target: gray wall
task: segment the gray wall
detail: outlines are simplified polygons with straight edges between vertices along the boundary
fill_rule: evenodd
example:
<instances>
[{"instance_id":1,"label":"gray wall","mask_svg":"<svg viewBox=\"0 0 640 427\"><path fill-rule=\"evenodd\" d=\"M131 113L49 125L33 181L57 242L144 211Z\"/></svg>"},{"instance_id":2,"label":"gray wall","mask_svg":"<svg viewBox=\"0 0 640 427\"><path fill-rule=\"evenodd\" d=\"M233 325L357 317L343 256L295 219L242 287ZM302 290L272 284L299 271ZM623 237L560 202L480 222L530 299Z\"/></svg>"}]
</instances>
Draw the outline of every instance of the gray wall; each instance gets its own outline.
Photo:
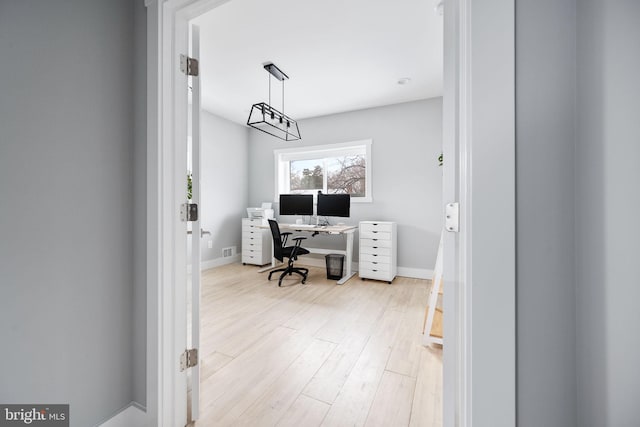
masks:
<instances>
[{"instance_id":1,"label":"gray wall","mask_svg":"<svg viewBox=\"0 0 640 427\"><path fill-rule=\"evenodd\" d=\"M640 312L637 308L640 292L636 270L640 225L635 219L640 213L640 194L635 188L640 179L637 161L640 156L640 85L637 80L640 58L637 42L640 38L640 3L630 0L603 2L592 0L541 1L521 0L517 3L517 104L518 274L518 426L626 427L639 425L640 411L637 400L640 378L637 362L640 358Z\"/></svg>"},{"instance_id":2,"label":"gray wall","mask_svg":"<svg viewBox=\"0 0 640 427\"><path fill-rule=\"evenodd\" d=\"M638 330L640 323L640 283L638 271L640 232L640 193L637 188L640 181L640 84L637 76L640 65L640 2L633 0L615 0L607 1L583 0L578 3L578 62L578 121L576 147L576 201L577 313L578 425L582 427L620 427L637 426L640 421L638 398L640 387L640 334Z\"/></svg>"},{"instance_id":3,"label":"gray wall","mask_svg":"<svg viewBox=\"0 0 640 427\"><path fill-rule=\"evenodd\" d=\"M442 226L441 208L442 198L442 171L436 160L442 149L442 97L420 101L301 120L299 126L303 138L301 142L286 143L255 130L250 131L249 164L250 172L249 203L257 207L262 201L273 201L275 192L274 184L274 149L286 148L301 145L318 145L372 139L372 181L373 203L351 203L351 217L344 222L356 224L361 220L397 221L398 225L398 267L433 270ZM336 243L331 239L322 240L319 236L314 238L314 246L332 247ZM353 258L357 261L357 246Z\"/></svg>"},{"instance_id":4,"label":"gray wall","mask_svg":"<svg viewBox=\"0 0 640 427\"><path fill-rule=\"evenodd\" d=\"M134 200L134 133L132 60L133 56L133 1L66 0L57 2L37 1L0 1L0 106L0 282L0 403L70 403L72 426L83 427L99 423L132 401L132 302L134 298L134 259L132 204Z\"/></svg>"},{"instance_id":5,"label":"gray wall","mask_svg":"<svg viewBox=\"0 0 640 427\"><path fill-rule=\"evenodd\" d=\"M574 256L574 198L575 86L575 0L518 0L516 4L516 115L517 249L517 414L519 427L567 427L576 425L575 319Z\"/></svg>"},{"instance_id":6,"label":"gray wall","mask_svg":"<svg viewBox=\"0 0 640 427\"><path fill-rule=\"evenodd\" d=\"M245 217L248 204L248 184L249 180L248 157L248 127L233 123L203 110L201 117L201 168L202 228L213 233L201 239L202 261L214 260L222 257L222 248L236 246L239 255L241 252L241 227L240 218ZM212 240L213 248L209 249L207 245L208 240Z\"/></svg>"}]
</instances>

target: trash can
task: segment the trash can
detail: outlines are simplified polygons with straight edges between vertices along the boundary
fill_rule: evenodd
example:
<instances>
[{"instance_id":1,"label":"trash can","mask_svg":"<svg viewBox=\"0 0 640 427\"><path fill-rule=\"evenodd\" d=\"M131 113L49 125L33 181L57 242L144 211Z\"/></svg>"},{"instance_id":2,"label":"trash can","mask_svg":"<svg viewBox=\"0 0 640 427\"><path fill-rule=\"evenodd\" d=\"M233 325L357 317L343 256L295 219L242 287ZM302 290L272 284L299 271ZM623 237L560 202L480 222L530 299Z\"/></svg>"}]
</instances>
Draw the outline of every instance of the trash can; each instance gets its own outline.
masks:
<instances>
[{"instance_id":1,"label":"trash can","mask_svg":"<svg viewBox=\"0 0 640 427\"><path fill-rule=\"evenodd\" d=\"M343 271L344 263L345 256L341 254L327 254L325 257L326 261L327 279L336 280L341 279L343 275Z\"/></svg>"}]
</instances>

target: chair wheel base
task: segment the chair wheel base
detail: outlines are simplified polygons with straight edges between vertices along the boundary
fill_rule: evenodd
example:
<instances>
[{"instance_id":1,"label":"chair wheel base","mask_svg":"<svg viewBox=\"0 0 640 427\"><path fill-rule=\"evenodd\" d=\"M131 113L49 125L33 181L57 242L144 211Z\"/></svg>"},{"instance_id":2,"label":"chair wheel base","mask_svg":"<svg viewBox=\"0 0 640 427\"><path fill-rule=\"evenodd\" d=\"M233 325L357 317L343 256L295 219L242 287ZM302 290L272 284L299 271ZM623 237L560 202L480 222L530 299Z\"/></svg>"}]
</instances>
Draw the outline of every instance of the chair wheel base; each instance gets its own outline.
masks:
<instances>
[{"instance_id":1,"label":"chair wheel base","mask_svg":"<svg viewBox=\"0 0 640 427\"><path fill-rule=\"evenodd\" d=\"M292 268L288 267L290 268L285 268L281 269L273 270L269 273L268 280L271 280L272 275L277 272L282 272L279 278L278 285L280 288L282 285L282 281L286 276L290 276L294 273L300 275L302 279L300 283L305 284L307 279L308 273L308 269L304 268Z\"/></svg>"}]
</instances>

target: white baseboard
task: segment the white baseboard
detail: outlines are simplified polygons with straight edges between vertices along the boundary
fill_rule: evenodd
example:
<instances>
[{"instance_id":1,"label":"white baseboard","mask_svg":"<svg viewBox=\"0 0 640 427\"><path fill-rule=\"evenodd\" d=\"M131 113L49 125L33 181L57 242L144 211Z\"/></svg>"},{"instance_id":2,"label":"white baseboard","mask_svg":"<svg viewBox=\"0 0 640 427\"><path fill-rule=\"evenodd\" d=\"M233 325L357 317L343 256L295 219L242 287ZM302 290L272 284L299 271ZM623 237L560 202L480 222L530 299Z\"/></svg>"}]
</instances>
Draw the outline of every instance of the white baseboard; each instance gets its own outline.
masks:
<instances>
[{"instance_id":1,"label":"white baseboard","mask_svg":"<svg viewBox=\"0 0 640 427\"><path fill-rule=\"evenodd\" d=\"M297 259L296 264L309 266L322 268L326 268L326 262L324 256L320 257L314 257L313 254L303 256ZM357 263L352 263L352 271L357 271Z\"/></svg>"},{"instance_id":2,"label":"white baseboard","mask_svg":"<svg viewBox=\"0 0 640 427\"><path fill-rule=\"evenodd\" d=\"M146 412L135 403L132 402L131 404L103 423L98 425L98 427L144 427L146 424Z\"/></svg>"},{"instance_id":3,"label":"white baseboard","mask_svg":"<svg viewBox=\"0 0 640 427\"><path fill-rule=\"evenodd\" d=\"M398 266L397 271L398 276L421 279L431 280L433 276L433 270L416 268L402 267ZM297 264L323 268L326 266L324 257L313 257L313 255L302 257L300 257L296 263ZM354 262L352 265L352 271L357 272L358 270L358 263Z\"/></svg>"},{"instance_id":4,"label":"white baseboard","mask_svg":"<svg viewBox=\"0 0 640 427\"><path fill-rule=\"evenodd\" d=\"M225 265L240 262L241 258L241 254L237 254L230 257L226 257L222 258L222 257L210 260L201 261L201 271L222 266ZM192 268L191 264L187 264L187 273L191 275Z\"/></svg>"},{"instance_id":5,"label":"white baseboard","mask_svg":"<svg viewBox=\"0 0 640 427\"><path fill-rule=\"evenodd\" d=\"M202 261L201 264L201 270L204 270L214 268L233 263L237 263L241 261L241 254L237 254L232 256L222 258L222 257L210 260Z\"/></svg>"},{"instance_id":6,"label":"white baseboard","mask_svg":"<svg viewBox=\"0 0 640 427\"><path fill-rule=\"evenodd\" d=\"M399 276L411 278L424 279L431 280L433 277L433 270L416 268L402 267L399 266L397 270L398 277Z\"/></svg>"}]
</instances>

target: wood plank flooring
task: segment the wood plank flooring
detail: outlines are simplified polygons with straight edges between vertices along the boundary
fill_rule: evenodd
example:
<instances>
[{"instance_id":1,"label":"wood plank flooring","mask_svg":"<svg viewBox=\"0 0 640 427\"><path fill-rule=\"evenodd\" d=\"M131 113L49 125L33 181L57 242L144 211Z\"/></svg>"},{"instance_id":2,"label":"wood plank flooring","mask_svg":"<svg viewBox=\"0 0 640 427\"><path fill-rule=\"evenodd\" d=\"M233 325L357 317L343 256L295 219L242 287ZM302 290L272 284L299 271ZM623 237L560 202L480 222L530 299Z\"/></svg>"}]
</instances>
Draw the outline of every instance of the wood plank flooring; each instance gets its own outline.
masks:
<instances>
[{"instance_id":1,"label":"wood plank flooring","mask_svg":"<svg viewBox=\"0 0 640 427\"><path fill-rule=\"evenodd\" d=\"M201 310L201 413L195 427L222 426L292 426L303 427L326 426L383 426L387 427L416 426L434 427L442 425L442 350L422 347L420 333L430 281L397 277L391 286L385 282L363 281L355 277L342 286L326 279L324 269L311 267L308 281L304 286L293 276L279 288L276 280L268 281L266 273L257 273L258 267L232 264L203 272Z\"/></svg>"}]
</instances>

